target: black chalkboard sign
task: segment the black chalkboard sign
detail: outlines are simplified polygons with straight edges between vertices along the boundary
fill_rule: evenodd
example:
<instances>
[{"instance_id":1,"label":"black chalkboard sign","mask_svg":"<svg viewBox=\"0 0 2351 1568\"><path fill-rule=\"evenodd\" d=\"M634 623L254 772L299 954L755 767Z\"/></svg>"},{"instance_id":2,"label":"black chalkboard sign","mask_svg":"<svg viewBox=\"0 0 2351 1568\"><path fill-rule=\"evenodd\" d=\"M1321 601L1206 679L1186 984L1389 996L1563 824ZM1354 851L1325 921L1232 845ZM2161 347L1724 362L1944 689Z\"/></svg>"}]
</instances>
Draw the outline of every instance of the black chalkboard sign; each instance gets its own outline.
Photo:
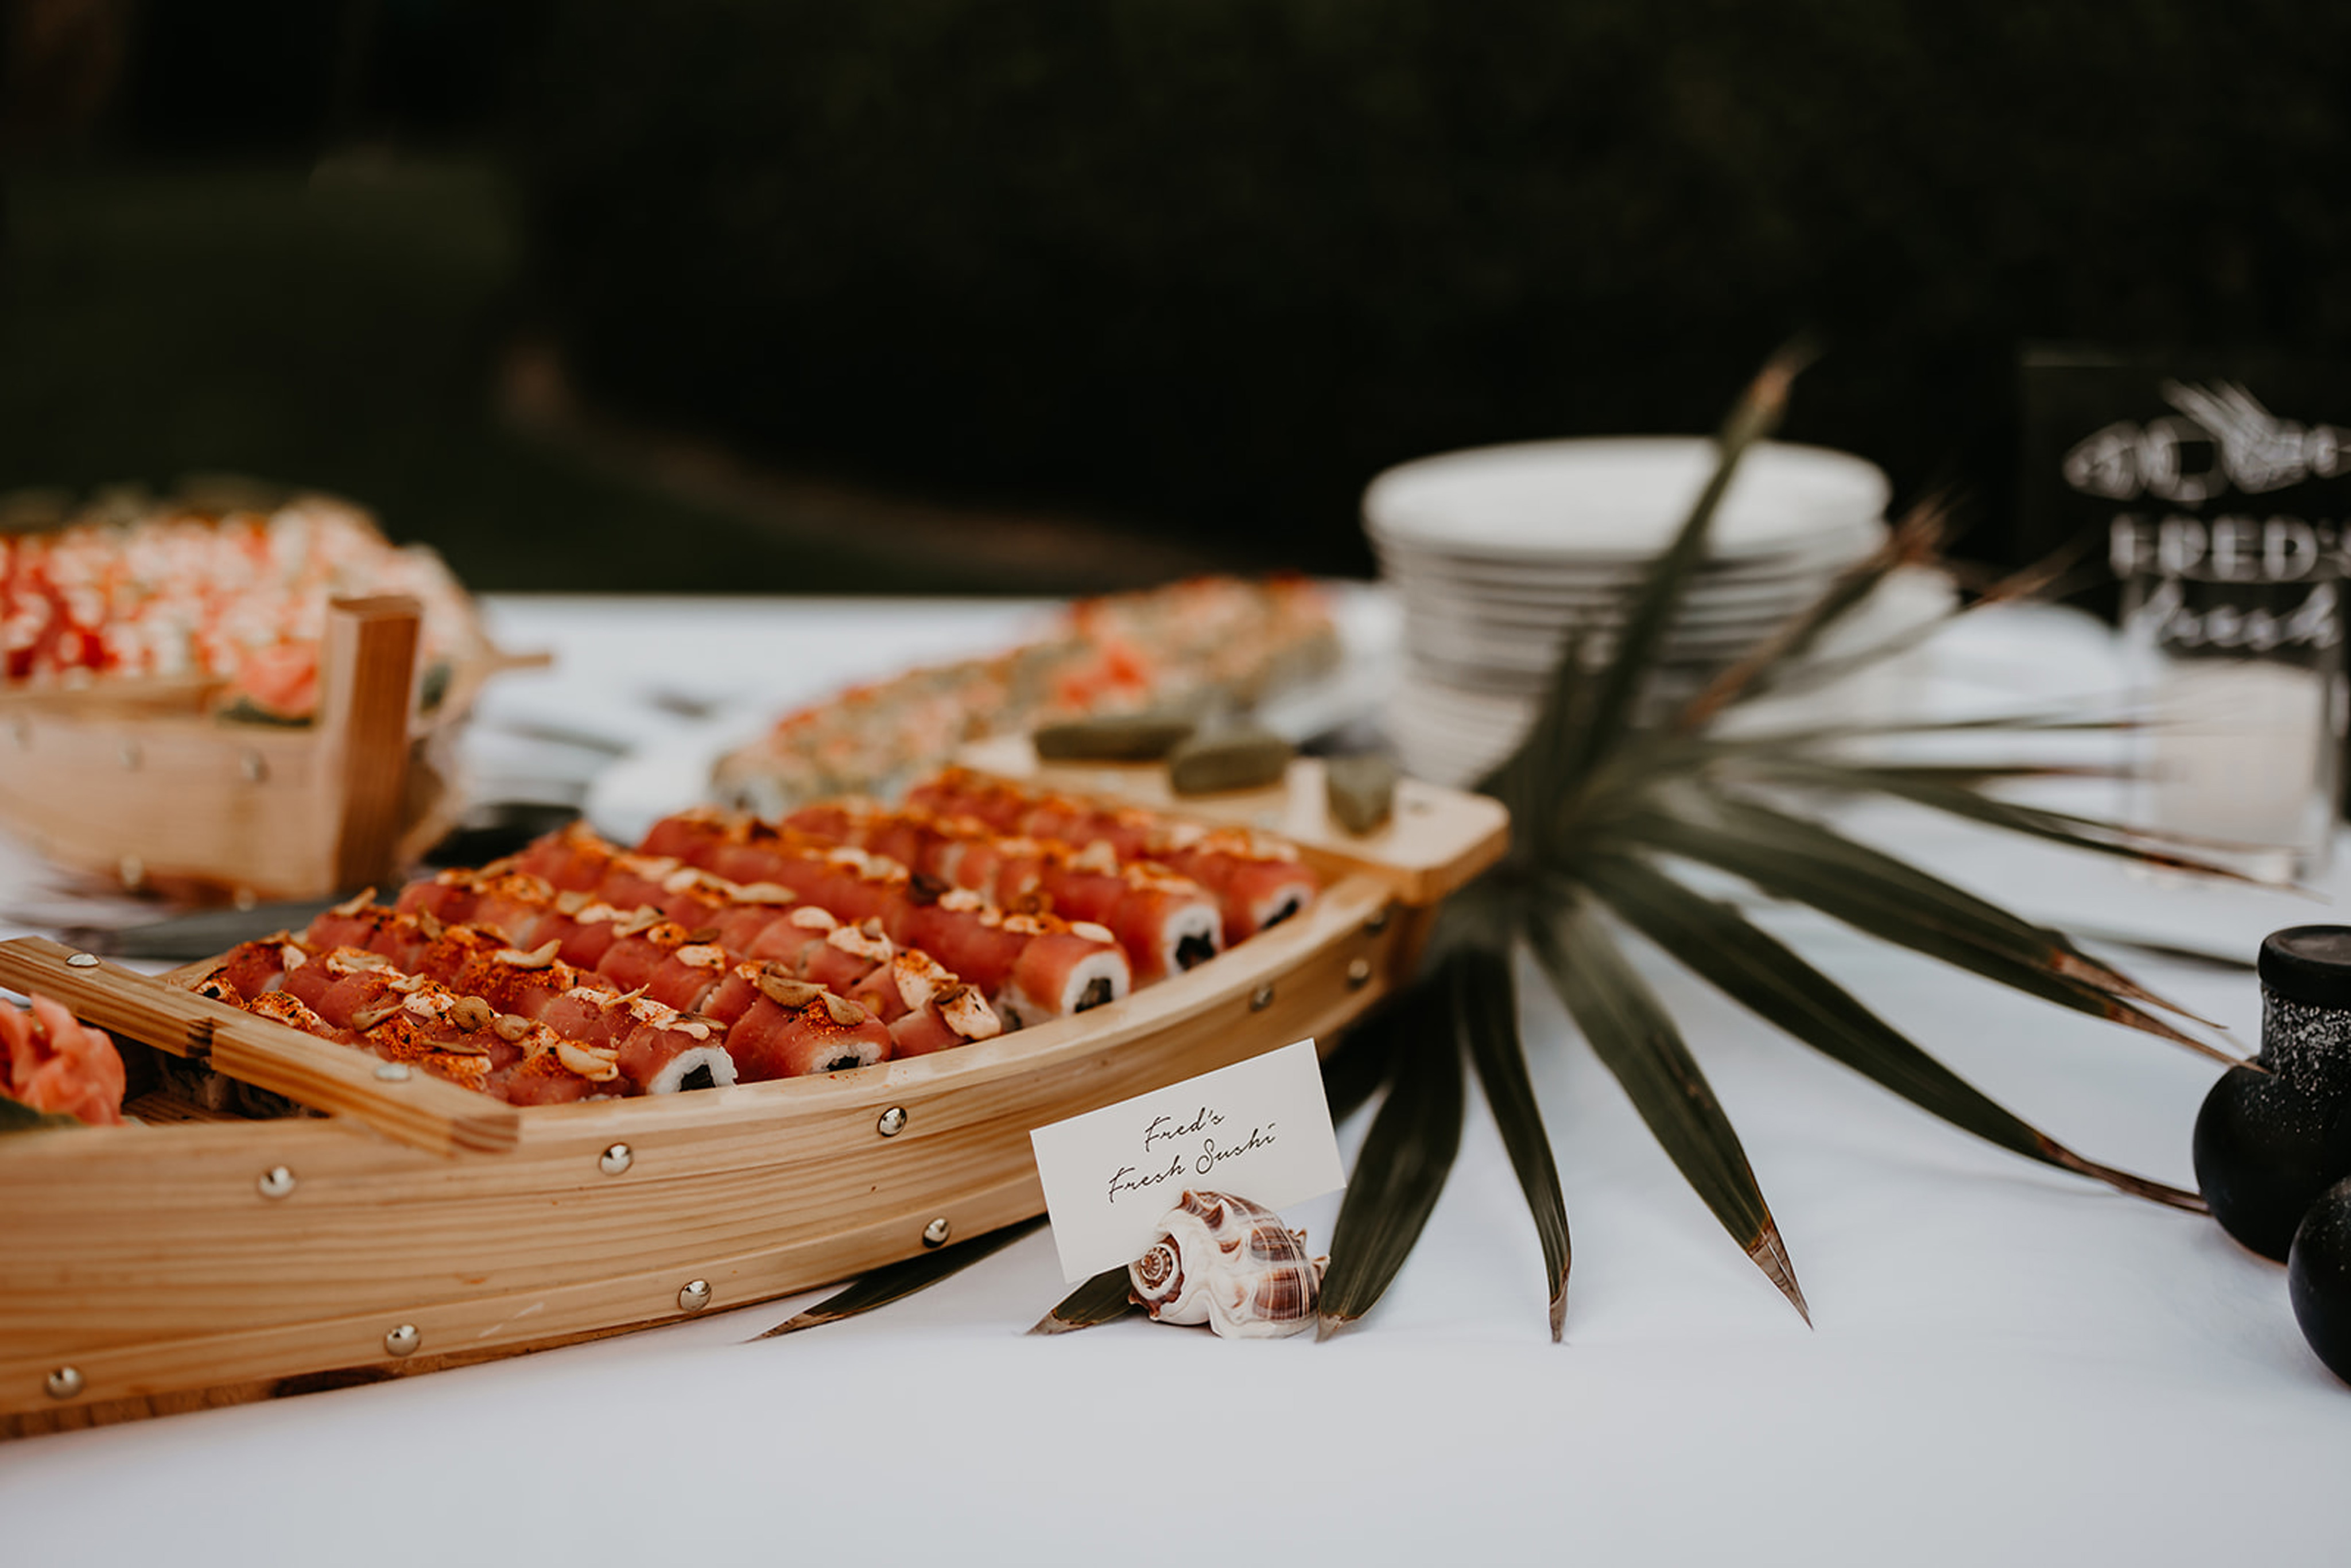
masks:
<instances>
[{"instance_id":1,"label":"black chalkboard sign","mask_svg":"<svg viewBox=\"0 0 2351 1568\"><path fill-rule=\"evenodd\" d=\"M2125 355L2094 350L2035 348L2022 356L2022 434L2018 557L2034 560L2086 533L2097 538L2113 573L2078 598L2112 617L2119 579L2134 570L2190 575L2296 577L2313 558L2344 553L2351 514L2351 368L2253 355Z\"/></svg>"}]
</instances>

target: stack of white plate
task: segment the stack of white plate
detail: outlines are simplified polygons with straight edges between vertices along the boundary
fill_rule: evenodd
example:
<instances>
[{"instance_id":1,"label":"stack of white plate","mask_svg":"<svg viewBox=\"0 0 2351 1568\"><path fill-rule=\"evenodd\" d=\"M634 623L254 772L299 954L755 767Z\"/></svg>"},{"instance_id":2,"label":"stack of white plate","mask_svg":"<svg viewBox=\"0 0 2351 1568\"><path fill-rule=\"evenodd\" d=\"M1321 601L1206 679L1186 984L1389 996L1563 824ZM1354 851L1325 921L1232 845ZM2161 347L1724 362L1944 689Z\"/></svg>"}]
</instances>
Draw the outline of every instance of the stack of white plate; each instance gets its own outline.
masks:
<instances>
[{"instance_id":1,"label":"stack of white plate","mask_svg":"<svg viewBox=\"0 0 2351 1568\"><path fill-rule=\"evenodd\" d=\"M1572 630L1606 636L1618 627L1648 567L1673 538L1715 465L1714 444L1698 437L1562 440L1474 449L1418 460L1384 472L1365 492L1366 532L1403 608L1404 673L1389 703L1389 729L1407 770L1443 782L1472 780L1509 752L1525 728ZM1883 541L1888 482L1877 467L1846 453L1768 443L1747 453L1712 525L1709 554L1688 589L1661 651L1656 691L1665 695L1696 688L1817 597L1837 575Z\"/></svg>"}]
</instances>

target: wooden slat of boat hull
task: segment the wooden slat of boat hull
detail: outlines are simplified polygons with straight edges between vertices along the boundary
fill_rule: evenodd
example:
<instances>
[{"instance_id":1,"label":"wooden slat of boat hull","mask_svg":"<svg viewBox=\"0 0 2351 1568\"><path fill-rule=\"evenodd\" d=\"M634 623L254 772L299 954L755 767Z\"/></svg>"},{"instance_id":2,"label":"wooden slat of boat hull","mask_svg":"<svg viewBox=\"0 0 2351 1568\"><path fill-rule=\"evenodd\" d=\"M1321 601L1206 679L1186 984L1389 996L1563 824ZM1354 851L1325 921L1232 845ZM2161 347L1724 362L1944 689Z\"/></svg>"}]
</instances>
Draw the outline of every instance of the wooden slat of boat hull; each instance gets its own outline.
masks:
<instances>
[{"instance_id":1,"label":"wooden slat of boat hull","mask_svg":"<svg viewBox=\"0 0 2351 1568\"><path fill-rule=\"evenodd\" d=\"M385 1334L402 1325L415 1327L420 1353L515 1353L614 1328L651 1326L685 1317L677 1297L688 1281L702 1280L712 1287L711 1311L740 1306L846 1278L906 1253L904 1237L918 1235L933 1216L923 1203L901 1200L893 1208L869 1204L864 1223L820 1235L805 1235L737 1253L705 1256L687 1271L676 1267L629 1268L576 1282L455 1298L436 1303L318 1316L296 1322L74 1352L69 1363L82 1374L88 1394L110 1399L141 1398L262 1376L278 1377L399 1361L385 1352ZM993 1187L962 1187L956 1204L972 1236L1025 1218L1042 1207L1033 1171ZM0 1385L38 1388L57 1360L11 1354L0 1359ZM15 1398L10 1409L35 1412L55 1401Z\"/></svg>"}]
</instances>

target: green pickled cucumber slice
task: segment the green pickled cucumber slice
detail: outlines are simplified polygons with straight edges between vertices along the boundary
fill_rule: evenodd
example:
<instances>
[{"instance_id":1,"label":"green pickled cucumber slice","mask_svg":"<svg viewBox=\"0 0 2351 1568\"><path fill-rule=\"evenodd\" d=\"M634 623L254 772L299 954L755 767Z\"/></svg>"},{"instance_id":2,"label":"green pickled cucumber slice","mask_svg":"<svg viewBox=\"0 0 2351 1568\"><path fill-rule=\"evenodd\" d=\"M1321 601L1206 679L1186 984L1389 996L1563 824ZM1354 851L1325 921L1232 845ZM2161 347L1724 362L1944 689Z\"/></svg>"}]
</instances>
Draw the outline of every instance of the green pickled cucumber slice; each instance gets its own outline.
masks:
<instances>
[{"instance_id":1,"label":"green pickled cucumber slice","mask_svg":"<svg viewBox=\"0 0 2351 1568\"><path fill-rule=\"evenodd\" d=\"M1189 796L1260 788L1281 780L1295 749L1289 741L1277 734L1259 728L1238 728L1191 738L1176 747L1169 759L1171 786L1177 795Z\"/></svg>"},{"instance_id":2,"label":"green pickled cucumber slice","mask_svg":"<svg viewBox=\"0 0 2351 1568\"><path fill-rule=\"evenodd\" d=\"M1161 712L1099 716L1045 725L1033 732L1032 741L1037 756L1042 760L1135 762L1159 760L1195 732L1194 720Z\"/></svg>"},{"instance_id":3,"label":"green pickled cucumber slice","mask_svg":"<svg viewBox=\"0 0 2351 1568\"><path fill-rule=\"evenodd\" d=\"M1325 763L1326 800L1331 816L1346 831L1356 835L1369 834L1391 819L1399 771L1394 763L1383 757L1368 755L1333 758Z\"/></svg>"}]
</instances>

